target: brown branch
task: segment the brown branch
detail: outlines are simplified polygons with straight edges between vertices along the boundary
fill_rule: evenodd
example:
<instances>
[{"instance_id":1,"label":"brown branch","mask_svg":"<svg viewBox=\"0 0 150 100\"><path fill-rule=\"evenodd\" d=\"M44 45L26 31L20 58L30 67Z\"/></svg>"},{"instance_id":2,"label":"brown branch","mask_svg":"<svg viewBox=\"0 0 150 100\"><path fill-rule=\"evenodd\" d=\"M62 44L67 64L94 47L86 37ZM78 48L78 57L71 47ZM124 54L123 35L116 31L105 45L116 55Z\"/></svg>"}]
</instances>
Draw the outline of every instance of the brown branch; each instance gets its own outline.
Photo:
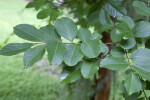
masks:
<instances>
[{"instance_id":1,"label":"brown branch","mask_svg":"<svg viewBox=\"0 0 150 100\"><path fill-rule=\"evenodd\" d=\"M129 66L132 72L134 73L133 69L132 69L129 59L127 51L126 53L126 57L128 61Z\"/></svg>"}]
</instances>

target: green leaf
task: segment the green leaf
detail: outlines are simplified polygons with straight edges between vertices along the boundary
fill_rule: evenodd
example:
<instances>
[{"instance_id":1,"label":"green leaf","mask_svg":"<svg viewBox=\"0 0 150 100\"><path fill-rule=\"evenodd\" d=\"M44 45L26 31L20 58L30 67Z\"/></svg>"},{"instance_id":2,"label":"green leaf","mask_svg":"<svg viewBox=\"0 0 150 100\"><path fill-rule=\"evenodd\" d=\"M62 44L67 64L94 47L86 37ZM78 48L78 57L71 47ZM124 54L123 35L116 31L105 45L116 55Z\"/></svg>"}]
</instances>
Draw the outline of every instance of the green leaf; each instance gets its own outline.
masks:
<instances>
[{"instance_id":1,"label":"green leaf","mask_svg":"<svg viewBox=\"0 0 150 100\"><path fill-rule=\"evenodd\" d=\"M90 39L91 35L91 33L88 29L80 28L78 34L77 35L82 42L86 42Z\"/></svg>"},{"instance_id":2,"label":"green leaf","mask_svg":"<svg viewBox=\"0 0 150 100\"><path fill-rule=\"evenodd\" d=\"M142 85L140 79L138 79L138 78L134 73L130 73L126 78L125 84L124 84L127 92L130 96L131 95L134 93L138 92L142 89Z\"/></svg>"},{"instance_id":3,"label":"green leaf","mask_svg":"<svg viewBox=\"0 0 150 100\"><path fill-rule=\"evenodd\" d=\"M98 56L99 55L101 51L100 48L100 44L98 40L90 40L86 42L81 44L81 50L84 54L86 56L90 58L94 58Z\"/></svg>"},{"instance_id":4,"label":"green leaf","mask_svg":"<svg viewBox=\"0 0 150 100\"><path fill-rule=\"evenodd\" d=\"M106 10L108 14L114 17L116 17L126 15L127 11L126 13L125 7L124 9L122 6L117 6L113 4L109 3L105 3L104 8Z\"/></svg>"},{"instance_id":5,"label":"green leaf","mask_svg":"<svg viewBox=\"0 0 150 100\"><path fill-rule=\"evenodd\" d=\"M43 35L39 30L32 26L27 24L19 24L21 25L16 25L18 26L14 27L14 33L19 37L26 40L38 42L44 42L44 40L42 35Z\"/></svg>"},{"instance_id":6,"label":"green leaf","mask_svg":"<svg viewBox=\"0 0 150 100\"><path fill-rule=\"evenodd\" d=\"M108 46L105 46L107 45L101 42L100 43L100 50L103 54L104 57L109 51L109 50Z\"/></svg>"},{"instance_id":7,"label":"green leaf","mask_svg":"<svg viewBox=\"0 0 150 100\"><path fill-rule=\"evenodd\" d=\"M83 57L83 55L80 49L80 46L78 45L71 44L67 44L66 47L66 53L64 57L64 62L69 66L73 66L77 64Z\"/></svg>"},{"instance_id":8,"label":"green leaf","mask_svg":"<svg viewBox=\"0 0 150 100\"><path fill-rule=\"evenodd\" d=\"M92 35L91 40L93 40L98 39L98 40L102 38L102 35L97 32L94 32Z\"/></svg>"},{"instance_id":9,"label":"green leaf","mask_svg":"<svg viewBox=\"0 0 150 100\"><path fill-rule=\"evenodd\" d=\"M112 24L105 24L101 26L100 31L101 33L107 31L108 31L114 28L114 25Z\"/></svg>"},{"instance_id":10,"label":"green leaf","mask_svg":"<svg viewBox=\"0 0 150 100\"><path fill-rule=\"evenodd\" d=\"M141 1L134 1L133 3L133 7L134 7L138 14L145 16L150 16L150 7L146 6L148 5Z\"/></svg>"},{"instance_id":11,"label":"green leaf","mask_svg":"<svg viewBox=\"0 0 150 100\"><path fill-rule=\"evenodd\" d=\"M111 49L111 53L113 57L125 57L125 53L123 49L119 47L114 47Z\"/></svg>"},{"instance_id":12,"label":"green leaf","mask_svg":"<svg viewBox=\"0 0 150 100\"><path fill-rule=\"evenodd\" d=\"M134 64L139 65L144 67L145 66L144 70L145 68L150 71L150 68L148 67L150 65L150 49L138 49L133 52L131 56L134 63ZM146 68L147 67L147 68Z\"/></svg>"},{"instance_id":13,"label":"green leaf","mask_svg":"<svg viewBox=\"0 0 150 100\"><path fill-rule=\"evenodd\" d=\"M40 19L44 19L48 17L49 15L50 17L51 9L44 9L42 10L37 14L37 18Z\"/></svg>"},{"instance_id":14,"label":"green leaf","mask_svg":"<svg viewBox=\"0 0 150 100\"><path fill-rule=\"evenodd\" d=\"M26 5L26 8L30 8L35 7L36 11L37 10L43 6L45 5L45 1L43 0L38 0L30 2Z\"/></svg>"},{"instance_id":15,"label":"green leaf","mask_svg":"<svg viewBox=\"0 0 150 100\"><path fill-rule=\"evenodd\" d=\"M77 31L77 26L76 25L71 19L64 17L60 19L58 19L56 20L55 25L56 31L57 29L58 34L67 39L71 41L73 41L73 40L76 36L78 29Z\"/></svg>"},{"instance_id":16,"label":"green leaf","mask_svg":"<svg viewBox=\"0 0 150 100\"><path fill-rule=\"evenodd\" d=\"M130 38L132 39L122 40L120 44L123 49L129 49L133 48L136 44L136 42L134 38Z\"/></svg>"},{"instance_id":17,"label":"green leaf","mask_svg":"<svg viewBox=\"0 0 150 100\"><path fill-rule=\"evenodd\" d=\"M25 51L34 45L35 44L29 43L12 43L5 45L2 49L1 51L0 49L0 55L9 56L15 55Z\"/></svg>"},{"instance_id":18,"label":"green leaf","mask_svg":"<svg viewBox=\"0 0 150 100\"><path fill-rule=\"evenodd\" d=\"M146 48L150 49L150 38L146 40L145 44L145 48Z\"/></svg>"},{"instance_id":19,"label":"green leaf","mask_svg":"<svg viewBox=\"0 0 150 100\"><path fill-rule=\"evenodd\" d=\"M116 19L124 23L125 23L129 26L131 30L134 28L134 21L128 16L121 16Z\"/></svg>"},{"instance_id":20,"label":"green leaf","mask_svg":"<svg viewBox=\"0 0 150 100\"><path fill-rule=\"evenodd\" d=\"M23 60L26 67L30 67L31 66L38 61L42 59L45 52L45 45L39 45L35 47L27 50L24 55Z\"/></svg>"},{"instance_id":21,"label":"green leaf","mask_svg":"<svg viewBox=\"0 0 150 100\"><path fill-rule=\"evenodd\" d=\"M55 43L50 43L52 42L48 43L47 42L46 48L47 46L48 55L48 59L50 63L50 64L55 65L60 65L62 63L65 53L66 50L64 45L59 42Z\"/></svg>"},{"instance_id":22,"label":"green leaf","mask_svg":"<svg viewBox=\"0 0 150 100\"><path fill-rule=\"evenodd\" d=\"M86 61L82 63L81 68L81 72L83 77L85 78L89 78L93 77L95 73L99 70L99 61L88 62Z\"/></svg>"},{"instance_id":23,"label":"green leaf","mask_svg":"<svg viewBox=\"0 0 150 100\"><path fill-rule=\"evenodd\" d=\"M100 62L100 66L103 68L106 68L112 70L116 70L125 69L128 65L128 64L124 58L117 58L110 56L106 58L105 58Z\"/></svg>"},{"instance_id":24,"label":"green leaf","mask_svg":"<svg viewBox=\"0 0 150 100\"><path fill-rule=\"evenodd\" d=\"M136 34L133 34L137 37L144 38L150 36L150 23L145 21L141 21L137 23L135 27L134 33Z\"/></svg>"},{"instance_id":25,"label":"green leaf","mask_svg":"<svg viewBox=\"0 0 150 100\"><path fill-rule=\"evenodd\" d=\"M46 42L57 42L55 43L60 42L61 42L61 38L56 31L54 26L52 25L46 25L48 26L41 27L40 30L43 34L43 37Z\"/></svg>"},{"instance_id":26,"label":"green leaf","mask_svg":"<svg viewBox=\"0 0 150 100\"><path fill-rule=\"evenodd\" d=\"M76 66L72 67L65 67L62 72L60 76L60 81L63 83L72 83L76 81L80 78L81 75L80 70L81 63L77 64Z\"/></svg>"},{"instance_id":27,"label":"green leaf","mask_svg":"<svg viewBox=\"0 0 150 100\"><path fill-rule=\"evenodd\" d=\"M111 39L113 42L117 42L121 41L122 37L121 35L121 31L116 28L112 30L110 34Z\"/></svg>"},{"instance_id":28,"label":"green leaf","mask_svg":"<svg viewBox=\"0 0 150 100\"><path fill-rule=\"evenodd\" d=\"M109 16L104 10L105 9L101 9L100 11L100 15L99 16L100 22L102 25L109 24L113 24L113 23Z\"/></svg>"}]
</instances>

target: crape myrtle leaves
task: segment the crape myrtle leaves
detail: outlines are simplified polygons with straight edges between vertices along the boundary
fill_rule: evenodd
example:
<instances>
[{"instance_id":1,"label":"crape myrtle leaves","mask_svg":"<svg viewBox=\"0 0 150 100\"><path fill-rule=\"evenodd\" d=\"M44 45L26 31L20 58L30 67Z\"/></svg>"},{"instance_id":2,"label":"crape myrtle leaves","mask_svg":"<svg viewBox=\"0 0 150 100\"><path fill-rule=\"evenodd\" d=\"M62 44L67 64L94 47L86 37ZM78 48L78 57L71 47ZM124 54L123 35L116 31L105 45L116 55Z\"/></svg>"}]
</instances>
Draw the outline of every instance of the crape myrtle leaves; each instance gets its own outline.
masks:
<instances>
[{"instance_id":1,"label":"crape myrtle leaves","mask_svg":"<svg viewBox=\"0 0 150 100\"><path fill-rule=\"evenodd\" d=\"M150 7L147 6L147 4L141 1L134 1L133 4L133 6L138 14L145 16L150 16Z\"/></svg>"},{"instance_id":2,"label":"crape myrtle leaves","mask_svg":"<svg viewBox=\"0 0 150 100\"><path fill-rule=\"evenodd\" d=\"M134 38L130 38L132 39L122 40L120 43L121 47L124 49L129 49L133 48L136 44L136 42Z\"/></svg>"},{"instance_id":3,"label":"crape myrtle leaves","mask_svg":"<svg viewBox=\"0 0 150 100\"><path fill-rule=\"evenodd\" d=\"M26 67L30 67L31 66L38 61L42 59L45 52L45 45L39 45L35 47L27 50L24 55L23 60Z\"/></svg>"},{"instance_id":4,"label":"crape myrtle leaves","mask_svg":"<svg viewBox=\"0 0 150 100\"><path fill-rule=\"evenodd\" d=\"M81 65L81 72L83 77L85 78L89 78L93 77L96 72L98 71L99 67L99 61L94 61L90 62L84 61Z\"/></svg>"},{"instance_id":5,"label":"crape myrtle leaves","mask_svg":"<svg viewBox=\"0 0 150 100\"><path fill-rule=\"evenodd\" d=\"M142 88L142 84L140 80L134 73L131 73L127 75L126 80L124 85L125 85L126 90L129 95L133 94L134 93L139 92Z\"/></svg>"},{"instance_id":6,"label":"crape myrtle leaves","mask_svg":"<svg viewBox=\"0 0 150 100\"><path fill-rule=\"evenodd\" d=\"M15 55L25 51L34 45L33 43L12 43L5 45L0 51L0 55L9 56Z\"/></svg>"},{"instance_id":7,"label":"crape myrtle leaves","mask_svg":"<svg viewBox=\"0 0 150 100\"><path fill-rule=\"evenodd\" d=\"M90 58L92 58L96 57L100 54L101 50L100 49L100 44L98 40L90 40L81 44L81 50L84 54L86 56Z\"/></svg>"},{"instance_id":8,"label":"crape myrtle leaves","mask_svg":"<svg viewBox=\"0 0 150 100\"><path fill-rule=\"evenodd\" d=\"M50 64L55 65L60 65L62 63L65 53L66 49L64 44L59 43L61 42L52 43L50 42L46 44L48 55L48 59L50 63Z\"/></svg>"},{"instance_id":9,"label":"crape myrtle leaves","mask_svg":"<svg viewBox=\"0 0 150 100\"><path fill-rule=\"evenodd\" d=\"M134 30L134 35L137 37L144 38L150 36L150 23L145 21L141 21L137 23Z\"/></svg>"},{"instance_id":10,"label":"crape myrtle leaves","mask_svg":"<svg viewBox=\"0 0 150 100\"><path fill-rule=\"evenodd\" d=\"M82 42L86 42L90 39L91 35L91 33L88 29L80 28L77 35Z\"/></svg>"},{"instance_id":11,"label":"crape myrtle leaves","mask_svg":"<svg viewBox=\"0 0 150 100\"><path fill-rule=\"evenodd\" d=\"M119 47L114 47L111 49L111 53L113 57L125 57L125 53L124 49L123 49Z\"/></svg>"},{"instance_id":12,"label":"crape myrtle leaves","mask_svg":"<svg viewBox=\"0 0 150 100\"><path fill-rule=\"evenodd\" d=\"M64 67L62 72L60 76L60 82L65 83L71 83L76 81L80 78L81 74L80 72L81 62L76 65L77 66L71 67L67 67L69 66Z\"/></svg>"},{"instance_id":13,"label":"crape myrtle leaves","mask_svg":"<svg viewBox=\"0 0 150 100\"><path fill-rule=\"evenodd\" d=\"M132 30L134 27L134 21L128 16L120 16L116 19L122 22L127 24L130 28Z\"/></svg>"},{"instance_id":14,"label":"crape myrtle leaves","mask_svg":"<svg viewBox=\"0 0 150 100\"><path fill-rule=\"evenodd\" d=\"M58 34L54 26L52 25L46 25L48 26L41 27L40 30L43 34L44 40L47 42L61 42L61 38Z\"/></svg>"},{"instance_id":15,"label":"crape myrtle leaves","mask_svg":"<svg viewBox=\"0 0 150 100\"><path fill-rule=\"evenodd\" d=\"M84 56L81 51L80 48L80 46L78 45L71 44L67 44L66 47L66 53L64 57L64 62L69 66L73 66L77 64L83 57Z\"/></svg>"},{"instance_id":16,"label":"crape myrtle leaves","mask_svg":"<svg viewBox=\"0 0 150 100\"><path fill-rule=\"evenodd\" d=\"M39 30L31 25L25 24L19 24L21 25L16 25L18 26L14 27L14 33L19 37L26 40L37 42L44 42L43 35Z\"/></svg>"},{"instance_id":17,"label":"crape myrtle leaves","mask_svg":"<svg viewBox=\"0 0 150 100\"><path fill-rule=\"evenodd\" d=\"M100 67L109 69L113 70L117 70L124 69L128 66L128 64L126 60L127 59L121 58L117 58L110 56L105 58L100 62Z\"/></svg>"},{"instance_id":18,"label":"crape myrtle leaves","mask_svg":"<svg viewBox=\"0 0 150 100\"><path fill-rule=\"evenodd\" d=\"M76 25L71 19L64 17L60 19L57 19L55 23L55 27L59 35L71 41L73 41L73 40L76 36L78 29L77 31L77 26Z\"/></svg>"},{"instance_id":19,"label":"crape myrtle leaves","mask_svg":"<svg viewBox=\"0 0 150 100\"><path fill-rule=\"evenodd\" d=\"M105 3L104 8L110 16L116 17L126 15L127 13L125 9L126 8L124 8L121 6L115 5L111 3Z\"/></svg>"}]
</instances>

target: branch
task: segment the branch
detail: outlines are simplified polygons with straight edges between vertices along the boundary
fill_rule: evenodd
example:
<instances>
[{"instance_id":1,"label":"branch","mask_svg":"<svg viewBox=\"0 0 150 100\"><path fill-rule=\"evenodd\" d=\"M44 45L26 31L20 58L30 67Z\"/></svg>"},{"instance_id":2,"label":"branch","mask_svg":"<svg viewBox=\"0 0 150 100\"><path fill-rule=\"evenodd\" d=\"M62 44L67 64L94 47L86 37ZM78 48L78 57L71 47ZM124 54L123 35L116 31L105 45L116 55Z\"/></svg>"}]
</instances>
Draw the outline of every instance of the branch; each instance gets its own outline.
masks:
<instances>
[{"instance_id":1,"label":"branch","mask_svg":"<svg viewBox=\"0 0 150 100\"><path fill-rule=\"evenodd\" d=\"M126 57L128 61L128 63L132 72L134 73L133 69L132 69L129 59L127 51L126 53Z\"/></svg>"}]
</instances>

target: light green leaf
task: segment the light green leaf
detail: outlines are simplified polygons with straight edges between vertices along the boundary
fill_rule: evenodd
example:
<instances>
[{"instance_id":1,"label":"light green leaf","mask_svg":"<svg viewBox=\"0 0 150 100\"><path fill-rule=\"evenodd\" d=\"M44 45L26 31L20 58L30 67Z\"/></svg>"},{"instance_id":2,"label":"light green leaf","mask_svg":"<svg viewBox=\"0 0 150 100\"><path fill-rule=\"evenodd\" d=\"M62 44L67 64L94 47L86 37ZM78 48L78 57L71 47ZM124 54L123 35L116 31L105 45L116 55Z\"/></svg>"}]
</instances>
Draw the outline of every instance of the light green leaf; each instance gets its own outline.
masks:
<instances>
[{"instance_id":1,"label":"light green leaf","mask_svg":"<svg viewBox=\"0 0 150 100\"><path fill-rule=\"evenodd\" d=\"M109 51L109 49L107 45L101 42L100 43L100 50L103 54L104 57Z\"/></svg>"},{"instance_id":2,"label":"light green leaf","mask_svg":"<svg viewBox=\"0 0 150 100\"><path fill-rule=\"evenodd\" d=\"M145 21L141 21L137 23L135 27L134 32L136 34L133 34L137 37L144 38L150 36L150 23Z\"/></svg>"},{"instance_id":3,"label":"light green leaf","mask_svg":"<svg viewBox=\"0 0 150 100\"><path fill-rule=\"evenodd\" d=\"M66 50L64 45L59 42L55 43L47 43L46 45L48 53L48 59L50 63L50 64L55 65L60 65L62 63L65 53Z\"/></svg>"},{"instance_id":4,"label":"light green leaf","mask_svg":"<svg viewBox=\"0 0 150 100\"><path fill-rule=\"evenodd\" d=\"M40 19L44 19L48 17L49 15L50 17L51 9L44 9L42 10L37 14L37 18Z\"/></svg>"},{"instance_id":5,"label":"light green leaf","mask_svg":"<svg viewBox=\"0 0 150 100\"><path fill-rule=\"evenodd\" d=\"M9 56L15 55L25 51L34 45L33 43L12 43L5 45L2 49L1 51L0 49L0 55Z\"/></svg>"},{"instance_id":6,"label":"light green leaf","mask_svg":"<svg viewBox=\"0 0 150 100\"><path fill-rule=\"evenodd\" d=\"M131 95L134 93L138 92L142 89L142 85L140 79L138 79L138 78L134 73L130 73L126 78L125 84L124 84L127 92L130 96Z\"/></svg>"},{"instance_id":7,"label":"light green leaf","mask_svg":"<svg viewBox=\"0 0 150 100\"><path fill-rule=\"evenodd\" d=\"M98 40L102 38L102 35L97 32L94 32L92 35L91 40L93 40L98 39Z\"/></svg>"},{"instance_id":8,"label":"light green leaf","mask_svg":"<svg viewBox=\"0 0 150 100\"><path fill-rule=\"evenodd\" d=\"M117 58L110 56L106 58L105 58L100 62L100 66L103 68L106 68L112 70L116 70L125 69L128 65L128 64L124 58Z\"/></svg>"},{"instance_id":9,"label":"light green leaf","mask_svg":"<svg viewBox=\"0 0 150 100\"><path fill-rule=\"evenodd\" d=\"M71 41L73 41L73 40L76 36L78 29L77 31L77 26L76 25L71 19L64 17L60 19L58 19L56 20L55 27L58 33L58 34L67 39Z\"/></svg>"},{"instance_id":10,"label":"light green leaf","mask_svg":"<svg viewBox=\"0 0 150 100\"><path fill-rule=\"evenodd\" d=\"M52 25L46 25L48 26L41 27L40 30L43 34L43 37L46 42L57 42L55 43L60 42L61 42L61 38L56 31L54 26Z\"/></svg>"},{"instance_id":11,"label":"light green leaf","mask_svg":"<svg viewBox=\"0 0 150 100\"><path fill-rule=\"evenodd\" d=\"M28 49L25 53L23 59L25 66L28 67L32 66L33 64L42 59L45 52L45 45L39 45L31 49Z\"/></svg>"},{"instance_id":12,"label":"light green leaf","mask_svg":"<svg viewBox=\"0 0 150 100\"><path fill-rule=\"evenodd\" d=\"M134 1L133 3L133 7L134 7L138 14L145 16L150 16L150 7L146 6L148 5L141 1Z\"/></svg>"},{"instance_id":13,"label":"light green leaf","mask_svg":"<svg viewBox=\"0 0 150 100\"><path fill-rule=\"evenodd\" d=\"M134 21L128 16L121 16L116 19L124 23L125 23L129 26L131 30L134 28Z\"/></svg>"},{"instance_id":14,"label":"light green leaf","mask_svg":"<svg viewBox=\"0 0 150 100\"><path fill-rule=\"evenodd\" d=\"M88 29L80 28L77 35L82 42L86 42L90 39L91 35L91 33Z\"/></svg>"},{"instance_id":15,"label":"light green leaf","mask_svg":"<svg viewBox=\"0 0 150 100\"><path fill-rule=\"evenodd\" d=\"M121 7L122 6L117 6L113 4L109 3L105 3L104 8L107 12L108 14L114 17L116 17L126 15L127 12L126 12L125 8Z\"/></svg>"},{"instance_id":16,"label":"light green leaf","mask_svg":"<svg viewBox=\"0 0 150 100\"><path fill-rule=\"evenodd\" d=\"M19 37L26 40L38 42L44 42L43 35L39 30L32 26L27 24L19 24L21 25L16 25L18 26L14 27L14 33Z\"/></svg>"},{"instance_id":17,"label":"light green leaf","mask_svg":"<svg viewBox=\"0 0 150 100\"><path fill-rule=\"evenodd\" d=\"M81 50L84 54L86 56L90 58L94 58L98 56L99 55L101 51L100 48L100 44L98 40L90 40L86 42L81 44Z\"/></svg>"},{"instance_id":18,"label":"light green leaf","mask_svg":"<svg viewBox=\"0 0 150 100\"><path fill-rule=\"evenodd\" d=\"M81 75L80 70L81 63L77 64L76 66L72 67L65 67L62 72L60 77L60 81L63 83L72 83L76 81L80 78Z\"/></svg>"},{"instance_id":19,"label":"light green leaf","mask_svg":"<svg viewBox=\"0 0 150 100\"><path fill-rule=\"evenodd\" d=\"M83 77L86 78L92 78L94 75L99 69L99 61L88 62L86 61L82 63L81 68L81 72Z\"/></svg>"},{"instance_id":20,"label":"light green leaf","mask_svg":"<svg viewBox=\"0 0 150 100\"><path fill-rule=\"evenodd\" d=\"M125 53L123 49L119 47L114 47L111 49L111 53L113 57L125 57Z\"/></svg>"},{"instance_id":21,"label":"light green leaf","mask_svg":"<svg viewBox=\"0 0 150 100\"><path fill-rule=\"evenodd\" d=\"M67 44L66 47L66 53L64 57L64 62L69 66L73 66L77 64L83 57L83 55L80 49L80 46L78 45L71 44Z\"/></svg>"},{"instance_id":22,"label":"light green leaf","mask_svg":"<svg viewBox=\"0 0 150 100\"><path fill-rule=\"evenodd\" d=\"M132 39L122 40L120 44L123 49L129 49L133 48L136 44L136 42L134 38L130 38Z\"/></svg>"}]
</instances>

